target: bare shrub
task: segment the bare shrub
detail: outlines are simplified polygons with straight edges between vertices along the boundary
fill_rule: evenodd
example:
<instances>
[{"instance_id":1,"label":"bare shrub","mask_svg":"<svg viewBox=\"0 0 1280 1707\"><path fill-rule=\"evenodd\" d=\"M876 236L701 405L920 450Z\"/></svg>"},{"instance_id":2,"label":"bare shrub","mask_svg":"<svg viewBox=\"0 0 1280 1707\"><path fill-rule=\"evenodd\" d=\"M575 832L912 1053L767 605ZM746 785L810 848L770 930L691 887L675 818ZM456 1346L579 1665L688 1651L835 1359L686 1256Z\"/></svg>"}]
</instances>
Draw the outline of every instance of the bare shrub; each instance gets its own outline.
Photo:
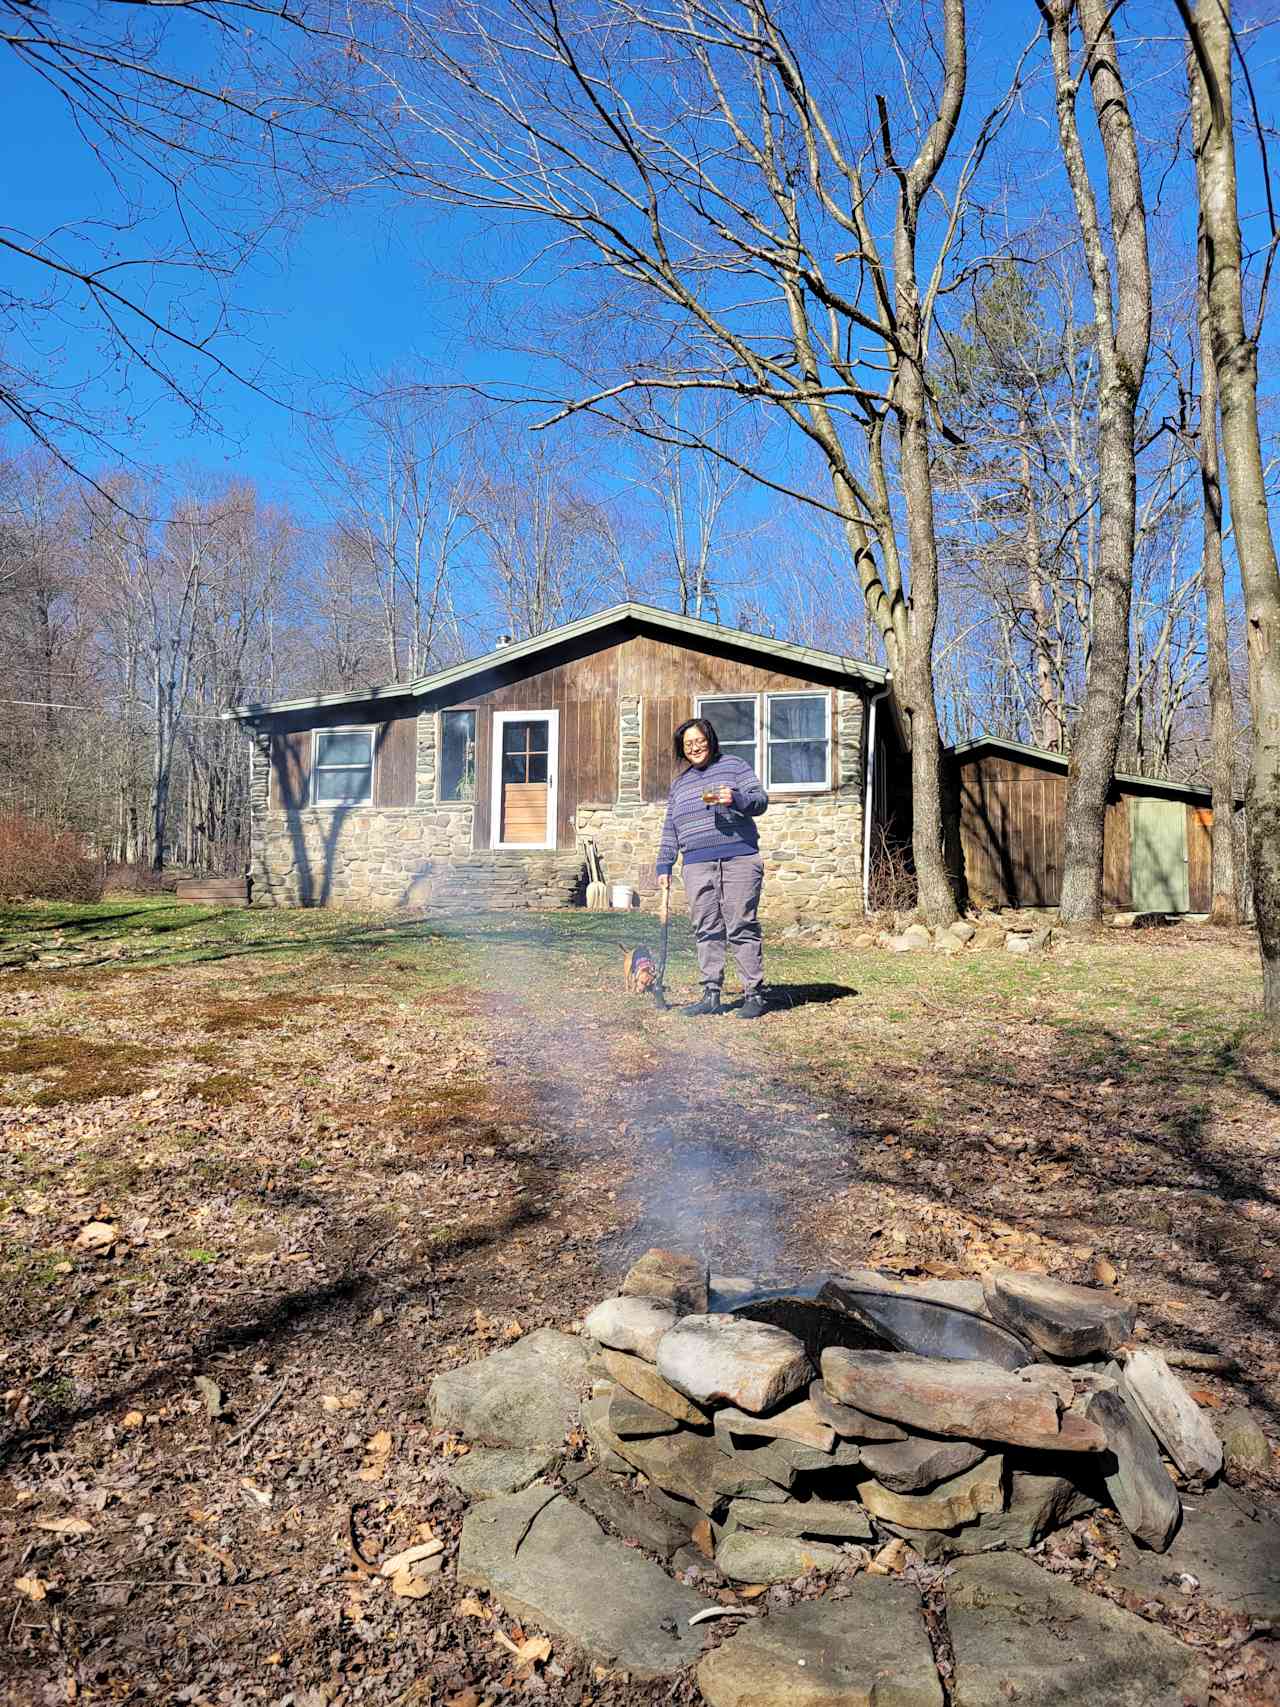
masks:
<instances>
[{"instance_id":1,"label":"bare shrub","mask_svg":"<svg viewBox=\"0 0 1280 1707\"><path fill-rule=\"evenodd\" d=\"M916 875L908 850L888 836L883 826L875 826L872 831L868 888L868 913L894 915L912 912L918 906L918 888Z\"/></svg>"},{"instance_id":2,"label":"bare shrub","mask_svg":"<svg viewBox=\"0 0 1280 1707\"><path fill-rule=\"evenodd\" d=\"M105 868L102 859L88 850L82 838L72 832L56 830L22 814L0 814L0 898L16 901L43 899L71 902L92 902L101 898L105 881Z\"/></svg>"}]
</instances>

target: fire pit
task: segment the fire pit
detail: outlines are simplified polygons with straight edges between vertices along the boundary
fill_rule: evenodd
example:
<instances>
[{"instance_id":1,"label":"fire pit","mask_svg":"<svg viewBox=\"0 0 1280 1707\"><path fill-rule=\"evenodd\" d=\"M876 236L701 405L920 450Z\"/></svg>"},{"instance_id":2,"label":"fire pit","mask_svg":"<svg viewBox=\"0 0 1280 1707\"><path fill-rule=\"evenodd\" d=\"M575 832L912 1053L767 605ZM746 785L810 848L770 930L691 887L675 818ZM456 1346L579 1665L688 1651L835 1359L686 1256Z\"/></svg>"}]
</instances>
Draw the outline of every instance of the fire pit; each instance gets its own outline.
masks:
<instances>
[{"instance_id":1,"label":"fire pit","mask_svg":"<svg viewBox=\"0 0 1280 1707\"><path fill-rule=\"evenodd\" d=\"M605 1468L641 1474L648 1498L668 1517L685 1522L731 1581L772 1581L843 1563L842 1547L899 1537L928 1558L1031 1545L1051 1529L1106 1500L1144 1545L1163 1550L1179 1524L1181 1505L1152 1426L1187 1474L1210 1477L1221 1462L1217 1441L1158 1354L1144 1351L1122 1368L1134 1327L1134 1310L1106 1290L1065 1285L1042 1275L998 1271L977 1282L911 1285L871 1271L764 1288L713 1282L696 1259L655 1250L633 1267L619 1292L587 1316L596 1384L583 1416L595 1457ZM1183 1463L1171 1439L1181 1428L1196 1435Z\"/></svg>"}]
</instances>

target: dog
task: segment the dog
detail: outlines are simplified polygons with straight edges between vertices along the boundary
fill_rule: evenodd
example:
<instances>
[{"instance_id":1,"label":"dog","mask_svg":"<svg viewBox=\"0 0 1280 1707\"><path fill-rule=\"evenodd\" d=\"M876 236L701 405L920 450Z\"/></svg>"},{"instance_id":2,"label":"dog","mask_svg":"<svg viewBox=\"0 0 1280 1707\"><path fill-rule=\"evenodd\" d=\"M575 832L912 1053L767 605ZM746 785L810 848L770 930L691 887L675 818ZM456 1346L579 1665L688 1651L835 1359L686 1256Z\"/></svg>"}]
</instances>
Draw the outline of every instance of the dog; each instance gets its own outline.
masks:
<instances>
[{"instance_id":1,"label":"dog","mask_svg":"<svg viewBox=\"0 0 1280 1707\"><path fill-rule=\"evenodd\" d=\"M656 962L652 952L648 947L641 945L631 948L622 945L624 980L625 990L631 994L643 994L653 989L657 980Z\"/></svg>"}]
</instances>

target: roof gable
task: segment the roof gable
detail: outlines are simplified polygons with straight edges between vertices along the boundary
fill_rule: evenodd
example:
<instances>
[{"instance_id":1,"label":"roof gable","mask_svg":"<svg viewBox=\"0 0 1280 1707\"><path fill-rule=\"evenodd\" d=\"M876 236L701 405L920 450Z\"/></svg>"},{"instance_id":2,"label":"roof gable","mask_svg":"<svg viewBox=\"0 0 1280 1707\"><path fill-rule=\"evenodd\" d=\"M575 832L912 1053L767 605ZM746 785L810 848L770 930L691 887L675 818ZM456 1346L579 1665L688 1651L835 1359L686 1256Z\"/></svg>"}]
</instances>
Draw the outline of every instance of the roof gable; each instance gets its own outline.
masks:
<instances>
[{"instance_id":1,"label":"roof gable","mask_svg":"<svg viewBox=\"0 0 1280 1707\"><path fill-rule=\"evenodd\" d=\"M499 647L486 654L408 682L367 687L351 692L238 705L223 713L223 718L252 719L277 713L336 707L348 704L423 696L462 684L495 668L505 669L569 642L618 629L638 633L659 633L676 644L697 640L706 645L756 654L778 665L803 666L881 686L891 678L884 668L842 654L802 646L683 616L641 603L627 602L528 639Z\"/></svg>"}]
</instances>

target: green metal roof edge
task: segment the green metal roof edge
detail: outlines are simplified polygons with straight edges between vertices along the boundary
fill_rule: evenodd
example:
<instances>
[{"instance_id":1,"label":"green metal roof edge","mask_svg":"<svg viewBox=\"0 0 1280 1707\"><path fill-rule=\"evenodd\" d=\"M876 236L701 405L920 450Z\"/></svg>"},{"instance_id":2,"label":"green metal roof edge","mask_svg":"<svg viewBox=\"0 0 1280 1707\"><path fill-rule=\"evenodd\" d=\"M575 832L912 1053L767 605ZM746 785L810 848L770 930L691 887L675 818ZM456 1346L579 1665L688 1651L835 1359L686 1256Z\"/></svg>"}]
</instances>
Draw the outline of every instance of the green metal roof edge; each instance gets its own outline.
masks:
<instances>
[{"instance_id":1,"label":"green metal roof edge","mask_svg":"<svg viewBox=\"0 0 1280 1707\"><path fill-rule=\"evenodd\" d=\"M357 691L235 706L220 713L222 720L245 720L279 713L323 708L365 700L416 697L442 689L498 665L517 661L559 643L630 618L680 634L693 634L769 655L884 684L891 678L887 669L845 655L771 639L633 602L626 602L522 641L513 643L408 683L385 684Z\"/></svg>"},{"instance_id":2,"label":"green metal roof edge","mask_svg":"<svg viewBox=\"0 0 1280 1707\"><path fill-rule=\"evenodd\" d=\"M968 741L954 744L947 750L956 757L982 748L992 748L1042 760L1066 769L1069 763L1068 756L1028 744L994 736L981 736ZM1211 787L1130 773L1115 772L1114 782L1159 788L1179 794L1212 799Z\"/></svg>"}]
</instances>

